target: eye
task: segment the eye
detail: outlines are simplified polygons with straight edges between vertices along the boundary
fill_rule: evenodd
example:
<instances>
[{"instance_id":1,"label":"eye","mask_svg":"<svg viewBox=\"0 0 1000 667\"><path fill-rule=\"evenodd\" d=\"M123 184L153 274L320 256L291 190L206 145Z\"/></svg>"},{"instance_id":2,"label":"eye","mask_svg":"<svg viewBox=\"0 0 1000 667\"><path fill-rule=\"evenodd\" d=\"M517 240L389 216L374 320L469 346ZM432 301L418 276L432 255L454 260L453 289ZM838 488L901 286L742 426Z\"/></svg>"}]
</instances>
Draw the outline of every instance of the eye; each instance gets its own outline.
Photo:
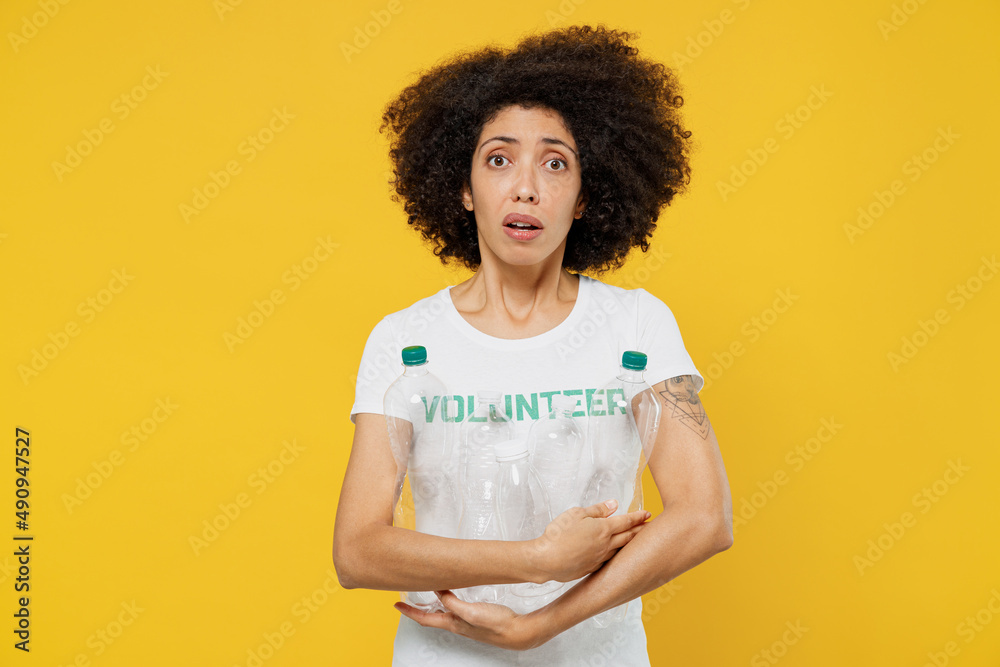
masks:
<instances>
[{"instance_id":1,"label":"eye","mask_svg":"<svg viewBox=\"0 0 1000 667\"><path fill-rule=\"evenodd\" d=\"M561 165L563 166L560 168L555 168L552 170L559 171L564 170L568 168L568 167L565 161L561 159L551 159L547 161L550 166L554 164Z\"/></svg>"},{"instance_id":2,"label":"eye","mask_svg":"<svg viewBox=\"0 0 1000 667\"><path fill-rule=\"evenodd\" d=\"M501 160L507 160L507 158L499 154L492 154L487 159L487 163L492 166L504 166L502 165L498 165L493 161L498 159Z\"/></svg>"}]
</instances>

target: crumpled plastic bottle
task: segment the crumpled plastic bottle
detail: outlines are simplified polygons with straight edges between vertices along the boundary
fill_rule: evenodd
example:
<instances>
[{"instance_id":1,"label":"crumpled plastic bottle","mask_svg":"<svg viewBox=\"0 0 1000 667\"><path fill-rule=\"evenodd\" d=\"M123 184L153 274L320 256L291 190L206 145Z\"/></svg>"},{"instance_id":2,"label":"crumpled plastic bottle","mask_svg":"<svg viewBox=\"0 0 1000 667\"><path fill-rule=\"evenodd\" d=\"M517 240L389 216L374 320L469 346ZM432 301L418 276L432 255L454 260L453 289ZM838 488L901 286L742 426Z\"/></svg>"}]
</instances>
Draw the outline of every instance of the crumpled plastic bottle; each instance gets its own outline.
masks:
<instances>
[{"instance_id":1,"label":"crumpled plastic bottle","mask_svg":"<svg viewBox=\"0 0 1000 667\"><path fill-rule=\"evenodd\" d=\"M514 433L513 426L501 407L502 394L497 391L479 391L476 396L476 407L463 422L461 431L462 447L460 468L463 499L459 530L459 537L463 539L502 540L498 521L495 514L495 500L499 467L496 460L495 447L497 443L513 439ZM506 587L501 585L483 585L454 590L459 598L469 602L481 602L502 603L506 593Z\"/></svg>"},{"instance_id":2,"label":"crumpled plastic bottle","mask_svg":"<svg viewBox=\"0 0 1000 667\"><path fill-rule=\"evenodd\" d=\"M402 350L403 373L387 389L384 399L384 412L393 456L397 469L393 525L447 538L457 536L460 510L460 500L454 475L449 475L453 452L452 432L442 420L433 420L435 403L448 400L448 394L442 382L428 370L426 349L422 346L410 346ZM401 592L402 599L410 605L425 610L444 610L433 591Z\"/></svg>"},{"instance_id":3,"label":"crumpled plastic bottle","mask_svg":"<svg viewBox=\"0 0 1000 667\"><path fill-rule=\"evenodd\" d=\"M588 412L588 433L594 468L584 495L584 504L589 505L613 498L619 501L615 516L641 509L643 501L641 479L656 440L661 416L661 403L643 377L648 359L643 352L625 351L618 375L592 396ZM624 619L628 602L594 616L592 621L601 628Z\"/></svg>"}]
</instances>

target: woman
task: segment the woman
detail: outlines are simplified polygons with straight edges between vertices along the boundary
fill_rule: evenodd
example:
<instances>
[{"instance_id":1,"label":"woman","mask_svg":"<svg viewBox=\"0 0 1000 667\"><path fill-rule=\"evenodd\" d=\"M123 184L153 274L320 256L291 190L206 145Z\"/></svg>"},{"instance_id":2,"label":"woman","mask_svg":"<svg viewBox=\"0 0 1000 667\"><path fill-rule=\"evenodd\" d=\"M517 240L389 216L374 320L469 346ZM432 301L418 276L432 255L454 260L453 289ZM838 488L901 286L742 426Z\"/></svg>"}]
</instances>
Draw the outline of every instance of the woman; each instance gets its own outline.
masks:
<instances>
[{"instance_id":1,"label":"woman","mask_svg":"<svg viewBox=\"0 0 1000 667\"><path fill-rule=\"evenodd\" d=\"M632 247L646 249L660 211L688 182L689 133L681 129L677 109L682 103L673 74L662 65L640 58L627 32L578 26L527 38L510 52L490 47L438 65L386 107L382 127L391 133L397 201L403 200L409 223L434 245L437 256L475 269L473 277L383 319L372 331L363 354L352 418L357 425L336 519L334 560L342 585L385 590L437 591L447 612L424 612L401 602L393 665L587 664L598 654L616 665L648 665L639 601L629 605L625 620L602 630L582 621L645 594L732 544L730 493L716 438L697 393L704 381L687 354L670 308L643 289L623 290L582 274L620 267ZM648 353L647 378L663 407L661 426L648 464L665 510L650 522L644 510L613 517L616 501L568 510L535 541L517 542L462 540L428 535L391 526L396 471L382 414L382 395L399 371L399 348L424 344L437 376L458 397L493 388L510 397L509 410L518 434L525 434L540 404L557 392L585 398L615 375L624 349ZM478 585L573 580L590 575L544 608L520 616L503 605L464 602L449 590Z\"/></svg>"}]
</instances>

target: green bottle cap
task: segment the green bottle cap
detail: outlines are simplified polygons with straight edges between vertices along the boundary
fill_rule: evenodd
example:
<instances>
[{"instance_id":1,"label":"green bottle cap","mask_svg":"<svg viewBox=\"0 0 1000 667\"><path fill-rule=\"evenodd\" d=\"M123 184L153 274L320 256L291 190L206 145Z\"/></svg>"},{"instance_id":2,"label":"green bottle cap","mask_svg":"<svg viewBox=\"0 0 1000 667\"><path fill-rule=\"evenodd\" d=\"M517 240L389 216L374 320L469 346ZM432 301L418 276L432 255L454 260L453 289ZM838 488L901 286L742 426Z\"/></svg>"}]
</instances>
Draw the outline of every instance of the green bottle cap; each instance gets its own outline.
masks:
<instances>
[{"instance_id":1,"label":"green bottle cap","mask_svg":"<svg viewBox=\"0 0 1000 667\"><path fill-rule=\"evenodd\" d=\"M427 360L427 354L424 346L409 346L402 349L402 361L405 366L415 366L424 364Z\"/></svg>"},{"instance_id":2,"label":"green bottle cap","mask_svg":"<svg viewBox=\"0 0 1000 667\"><path fill-rule=\"evenodd\" d=\"M627 369L631 370L642 371L646 370L647 360L647 355L641 352L635 351L625 351L622 357L622 366Z\"/></svg>"}]
</instances>

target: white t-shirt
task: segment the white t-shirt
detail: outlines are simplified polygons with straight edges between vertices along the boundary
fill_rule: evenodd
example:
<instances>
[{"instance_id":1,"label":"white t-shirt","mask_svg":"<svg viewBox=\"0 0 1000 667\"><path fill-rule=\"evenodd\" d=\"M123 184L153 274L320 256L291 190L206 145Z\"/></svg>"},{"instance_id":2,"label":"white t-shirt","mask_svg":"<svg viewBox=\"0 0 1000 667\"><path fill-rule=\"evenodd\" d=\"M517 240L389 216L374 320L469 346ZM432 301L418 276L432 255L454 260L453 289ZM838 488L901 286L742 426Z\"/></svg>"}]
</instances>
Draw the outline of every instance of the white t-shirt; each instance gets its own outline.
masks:
<instances>
[{"instance_id":1,"label":"white t-shirt","mask_svg":"<svg viewBox=\"0 0 1000 667\"><path fill-rule=\"evenodd\" d=\"M449 287L381 320L371 332L362 355L351 419L358 413L382 414L385 390L402 373L401 350L405 346L422 345L427 349L428 367L455 397L465 397L465 404L471 409L477 390L502 391L506 411L519 438L525 436L533 421L549 413L551 396L560 393L580 398L578 417L584 417L589 397L617 375L624 350L646 352L648 361L644 377L650 386L679 375L693 375L699 391L704 381L687 352L673 314L662 301L643 289L625 290L581 275L577 300L568 318L549 331L526 339L499 339L475 329L455 310ZM432 665L464 667L483 665L649 665L639 599L629 604L625 620L602 629L589 622L578 624L537 649L520 652L501 649L440 630L424 627L402 616L395 640L393 665ZM461 409L463 400L453 402Z\"/></svg>"}]
</instances>

